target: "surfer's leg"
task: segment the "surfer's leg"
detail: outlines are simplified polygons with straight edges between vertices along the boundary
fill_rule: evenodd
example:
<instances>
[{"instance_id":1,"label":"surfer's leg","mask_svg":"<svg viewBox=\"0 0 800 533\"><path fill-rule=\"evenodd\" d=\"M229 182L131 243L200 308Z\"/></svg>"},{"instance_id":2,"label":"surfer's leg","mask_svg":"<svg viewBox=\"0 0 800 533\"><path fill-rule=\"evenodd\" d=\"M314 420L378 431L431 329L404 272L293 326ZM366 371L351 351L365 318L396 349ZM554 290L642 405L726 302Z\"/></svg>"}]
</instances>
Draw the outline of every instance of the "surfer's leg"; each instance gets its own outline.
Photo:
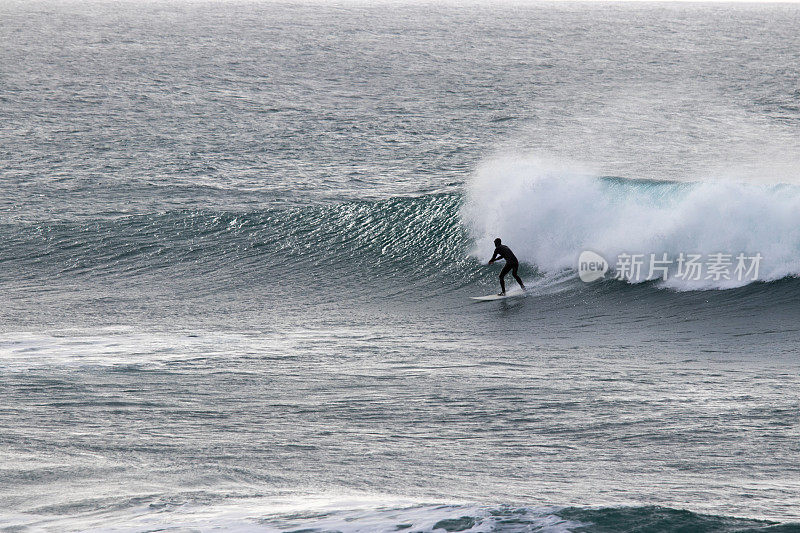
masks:
<instances>
[{"instance_id":1,"label":"surfer's leg","mask_svg":"<svg viewBox=\"0 0 800 533\"><path fill-rule=\"evenodd\" d=\"M518 275L517 272L518 268L518 264L513 267L512 274L513 276L516 280L522 289L525 290L525 287L521 279Z\"/></svg>"},{"instance_id":2,"label":"surfer's leg","mask_svg":"<svg viewBox=\"0 0 800 533\"><path fill-rule=\"evenodd\" d=\"M504 279L505 275L511 270L511 266L507 264L506 264L502 270L499 276L500 283L501 287L501 294L505 294L506 291Z\"/></svg>"}]
</instances>

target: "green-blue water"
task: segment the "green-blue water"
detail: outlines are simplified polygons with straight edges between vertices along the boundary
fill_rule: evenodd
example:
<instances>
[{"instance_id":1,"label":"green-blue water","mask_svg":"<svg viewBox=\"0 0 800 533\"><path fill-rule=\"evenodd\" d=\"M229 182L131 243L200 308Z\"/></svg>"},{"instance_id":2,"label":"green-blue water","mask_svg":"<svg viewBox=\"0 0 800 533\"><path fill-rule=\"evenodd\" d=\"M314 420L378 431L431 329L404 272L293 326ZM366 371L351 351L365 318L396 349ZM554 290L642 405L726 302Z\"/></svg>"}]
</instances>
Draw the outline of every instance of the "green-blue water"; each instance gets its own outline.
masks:
<instances>
[{"instance_id":1,"label":"green-blue water","mask_svg":"<svg viewBox=\"0 0 800 533\"><path fill-rule=\"evenodd\" d=\"M253 2L2 2L0 6L0 504L0 531L800 531L800 310L800 174L799 9L794 5L532 3L528 5L316 4ZM582 283L574 270L583 249L605 254L760 253L764 259L754 279ZM485 266L497 235L514 249L531 292L524 298L477 304L468 297L496 292L499 266Z\"/></svg>"}]
</instances>

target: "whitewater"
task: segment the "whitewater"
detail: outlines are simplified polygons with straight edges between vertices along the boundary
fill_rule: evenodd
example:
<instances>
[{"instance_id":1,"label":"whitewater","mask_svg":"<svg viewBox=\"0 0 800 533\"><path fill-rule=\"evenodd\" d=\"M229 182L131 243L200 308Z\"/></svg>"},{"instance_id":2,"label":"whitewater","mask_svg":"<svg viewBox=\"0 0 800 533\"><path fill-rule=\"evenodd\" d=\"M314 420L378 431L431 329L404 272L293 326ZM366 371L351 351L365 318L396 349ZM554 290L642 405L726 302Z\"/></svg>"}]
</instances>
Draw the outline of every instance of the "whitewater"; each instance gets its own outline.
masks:
<instances>
[{"instance_id":1,"label":"whitewater","mask_svg":"<svg viewBox=\"0 0 800 533\"><path fill-rule=\"evenodd\" d=\"M0 1L0 490L0 530L41 532L258 531L433 532L800 531L800 280L800 94L795 66L800 60L800 11L796 5L555 3L505 4L202 2L177 0L72 2ZM619 276L621 257L714 257L760 257L751 277L680 276L683 265L673 261L660 275ZM500 265L487 266L496 236L515 250L530 295L498 302L473 302L469 297L497 292ZM582 282L580 256L588 250L609 264L601 280Z\"/></svg>"},{"instance_id":2,"label":"whitewater","mask_svg":"<svg viewBox=\"0 0 800 533\"><path fill-rule=\"evenodd\" d=\"M675 289L719 289L740 286L753 281L772 281L800 275L800 188L789 184L759 184L731 181L682 182L621 179L595 176L587 172L518 157L483 162L469 183L462 217L475 239L476 251L489 249L494 235L501 235L517 249L527 261L545 272L577 270L580 251L595 250L608 257L630 254L675 256L682 252L709 254L725 251L732 255L738 253L761 253L765 259L757 275L746 280L702 279L697 283L667 278L664 286ZM626 281L647 281L644 275L640 278Z\"/></svg>"}]
</instances>

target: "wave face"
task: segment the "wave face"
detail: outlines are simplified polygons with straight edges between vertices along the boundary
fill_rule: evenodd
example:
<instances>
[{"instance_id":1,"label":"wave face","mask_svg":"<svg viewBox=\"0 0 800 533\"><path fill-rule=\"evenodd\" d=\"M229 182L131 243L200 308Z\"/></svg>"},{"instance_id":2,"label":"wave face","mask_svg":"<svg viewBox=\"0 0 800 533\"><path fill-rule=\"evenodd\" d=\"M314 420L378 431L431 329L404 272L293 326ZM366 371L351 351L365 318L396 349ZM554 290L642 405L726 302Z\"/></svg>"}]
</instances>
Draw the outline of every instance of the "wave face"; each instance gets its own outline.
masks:
<instances>
[{"instance_id":1,"label":"wave face","mask_svg":"<svg viewBox=\"0 0 800 533\"><path fill-rule=\"evenodd\" d=\"M184 281L197 285L235 286L313 279L318 281L356 277L377 278L400 284L416 281L437 283L444 279L457 280L458 285L475 279L480 272L475 261L465 255L470 238L458 221L458 211L461 200L458 195L436 194L413 198L397 198L379 201L355 201L336 204L243 212L181 211L86 221L0 225L0 258L6 265L0 280L14 286L39 283L43 280L69 282L78 280L105 281L130 281L138 278L165 275L175 284Z\"/></svg>"},{"instance_id":2,"label":"wave face","mask_svg":"<svg viewBox=\"0 0 800 533\"><path fill-rule=\"evenodd\" d=\"M731 279L676 279L677 263L670 267L670 273L660 285L680 290L733 288L754 280L771 281L800 274L800 187L787 185L742 184L719 181L691 183L632 180L594 176L590 172L561 167L529 159L506 158L487 161L477 170L468 186L462 217L475 240L476 250L492 249L492 239L500 235L522 260L534 264L545 273L577 268L580 252L588 250L601 254L613 267L619 254L641 254L647 259L652 253L658 258L676 259L681 254L700 254L704 259L713 254L730 254L733 264L739 253L749 258L761 253L758 272L739 279L731 274ZM635 283L647 280L649 272L643 269L640 276L630 276L626 279Z\"/></svg>"}]
</instances>

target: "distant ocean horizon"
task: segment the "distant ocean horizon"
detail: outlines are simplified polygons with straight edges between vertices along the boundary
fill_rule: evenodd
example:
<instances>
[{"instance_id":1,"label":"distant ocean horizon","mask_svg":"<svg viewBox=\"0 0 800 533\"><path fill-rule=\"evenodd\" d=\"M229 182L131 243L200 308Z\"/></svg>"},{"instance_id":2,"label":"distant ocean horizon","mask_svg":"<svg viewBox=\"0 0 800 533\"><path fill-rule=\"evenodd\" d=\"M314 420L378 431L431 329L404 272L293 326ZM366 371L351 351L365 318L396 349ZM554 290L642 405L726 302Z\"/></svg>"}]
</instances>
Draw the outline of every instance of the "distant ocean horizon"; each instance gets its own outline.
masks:
<instances>
[{"instance_id":1,"label":"distant ocean horizon","mask_svg":"<svg viewBox=\"0 0 800 533\"><path fill-rule=\"evenodd\" d=\"M793 4L595 3L561 2L487 4L204 2L44 2L0 1L0 531L424 531L435 532L800 531L800 74L800 6ZM498 293L501 263L488 266L497 236L518 256L527 296L477 303L469 297Z\"/></svg>"}]
</instances>

